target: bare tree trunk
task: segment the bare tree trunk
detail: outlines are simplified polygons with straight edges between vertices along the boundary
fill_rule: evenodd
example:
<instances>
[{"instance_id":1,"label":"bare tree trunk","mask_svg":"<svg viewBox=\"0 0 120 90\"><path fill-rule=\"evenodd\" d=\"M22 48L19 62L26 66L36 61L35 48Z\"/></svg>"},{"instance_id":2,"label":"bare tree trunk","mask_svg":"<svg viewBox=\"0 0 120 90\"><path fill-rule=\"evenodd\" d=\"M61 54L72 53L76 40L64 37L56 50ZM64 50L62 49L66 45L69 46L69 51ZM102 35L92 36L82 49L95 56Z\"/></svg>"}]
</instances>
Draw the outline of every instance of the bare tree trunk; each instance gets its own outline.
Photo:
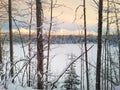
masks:
<instances>
[{"instance_id":1,"label":"bare tree trunk","mask_svg":"<svg viewBox=\"0 0 120 90\"><path fill-rule=\"evenodd\" d=\"M113 81L112 75L113 77L112 73L113 75L112 70L112 66L113 68L112 63L111 52L109 52L110 62L110 80ZM110 89L111 88L110 90L112 90L113 86L112 82L111 83L110 81L111 85Z\"/></svg>"},{"instance_id":2,"label":"bare tree trunk","mask_svg":"<svg viewBox=\"0 0 120 90\"><path fill-rule=\"evenodd\" d=\"M107 73L106 77L107 81L107 85L106 90L108 90L108 85L109 87L108 83L108 79L109 75L108 77L109 73L109 56L108 52L109 54L108 48L109 50L108 46L109 47L108 45L109 41L108 42L109 36L109 8L110 4L109 6L109 0L107 0L107 26L106 30L107 28L106 35L106 51L107 57L106 55L107 61L106 60L107 64ZM108 38L108 39L107 40L107 38Z\"/></svg>"},{"instance_id":3,"label":"bare tree trunk","mask_svg":"<svg viewBox=\"0 0 120 90\"><path fill-rule=\"evenodd\" d=\"M118 54L119 66L119 82L120 80L120 34L119 27L118 14L116 10L117 10L116 5L114 1L115 0L113 0L114 8L115 18L116 20L115 24L116 23L117 32L118 36L117 34L118 40L118 51L119 49Z\"/></svg>"},{"instance_id":4,"label":"bare tree trunk","mask_svg":"<svg viewBox=\"0 0 120 90\"><path fill-rule=\"evenodd\" d=\"M0 64L2 64L2 35L1 37L2 33L1 35L2 31L1 33L1 27L0 29ZM1 67L0 69L1 71Z\"/></svg>"},{"instance_id":5,"label":"bare tree trunk","mask_svg":"<svg viewBox=\"0 0 120 90\"><path fill-rule=\"evenodd\" d=\"M30 15L29 28L29 47L28 45L29 56L31 59L31 30L32 18L33 12L32 14L33 6L32 4L31 4L30 9ZM29 72L29 75L28 80L29 78L28 82L28 86L30 87L31 82L30 84L31 76L31 61L29 59L29 68L28 66L29 70L28 68ZM32 3L32 0L31 1L31 3Z\"/></svg>"},{"instance_id":6,"label":"bare tree trunk","mask_svg":"<svg viewBox=\"0 0 120 90\"><path fill-rule=\"evenodd\" d=\"M11 65L10 76L13 77L14 76L13 63L13 41L12 28L12 11L11 4L11 0L9 0L8 5L9 3L9 12L8 10L9 16L9 31L10 45L10 59ZM14 81L15 80L11 81L14 82Z\"/></svg>"},{"instance_id":7,"label":"bare tree trunk","mask_svg":"<svg viewBox=\"0 0 120 90\"><path fill-rule=\"evenodd\" d=\"M43 58L44 60L43 53L43 38L42 34L43 32L42 31L43 17L42 3L41 0L36 0L36 13L37 27L37 89L42 89L43 90Z\"/></svg>"},{"instance_id":8,"label":"bare tree trunk","mask_svg":"<svg viewBox=\"0 0 120 90\"><path fill-rule=\"evenodd\" d=\"M109 71L108 73L109 68L108 70L109 66L108 68L109 64L108 66L109 62L108 59L109 61L108 54L108 42L109 44L108 40L109 36L108 37L109 31L109 0L107 0L107 22L106 29L106 33L105 38L106 36L105 41L105 66L104 66L105 68L105 72L104 77L105 75L105 80L104 87L105 85L104 89L107 90L108 90L108 75Z\"/></svg>"},{"instance_id":9,"label":"bare tree trunk","mask_svg":"<svg viewBox=\"0 0 120 90\"><path fill-rule=\"evenodd\" d=\"M97 63L96 68L97 66L96 71L96 90L100 90L100 78L101 64L101 59L102 45L102 18L103 4L103 0L99 0L99 8L98 15L99 13L98 18L98 40L97 53Z\"/></svg>"},{"instance_id":10,"label":"bare tree trunk","mask_svg":"<svg viewBox=\"0 0 120 90\"><path fill-rule=\"evenodd\" d=\"M102 75L101 80L101 90L104 90L104 84L105 86L104 81L104 73L103 75L104 71L104 64L102 64L101 67L101 71ZM103 63L104 62L102 58L101 63Z\"/></svg>"},{"instance_id":11,"label":"bare tree trunk","mask_svg":"<svg viewBox=\"0 0 120 90\"><path fill-rule=\"evenodd\" d=\"M83 90L84 90L84 60L83 62L84 58L84 56L85 55L81 56L80 60L81 58L81 76L80 74L81 78L81 84L80 89ZM81 41L81 53L83 53L83 41Z\"/></svg>"},{"instance_id":12,"label":"bare tree trunk","mask_svg":"<svg viewBox=\"0 0 120 90\"><path fill-rule=\"evenodd\" d=\"M87 82L86 80L87 84L87 90L89 90L89 75L88 71L89 73L88 66L88 57L86 50L87 52L87 36L86 23L86 2L87 1L83 0L83 4L84 18L84 31L85 43L84 41L85 51L86 53L85 53L86 67L86 78Z\"/></svg>"},{"instance_id":13,"label":"bare tree trunk","mask_svg":"<svg viewBox=\"0 0 120 90\"><path fill-rule=\"evenodd\" d=\"M0 27L0 72L4 71L3 70L2 63L2 39L1 32L2 34L1 29L1 25ZM0 80L3 80L2 76L0 74Z\"/></svg>"},{"instance_id":14,"label":"bare tree trunk","mask_svg":"<svg viewBox=\"0 0 120 90\"><path fill-rule=\"evenodd\" d=\"M51 0L51 5L50 18L50 25L48 37L48 46L47 57L47 61L46 74L46 90L48 90L48 76L49 68L50 54L50 49L51 37L52 23L53 9L53 0Z\"/></svg>"}]
</instances>

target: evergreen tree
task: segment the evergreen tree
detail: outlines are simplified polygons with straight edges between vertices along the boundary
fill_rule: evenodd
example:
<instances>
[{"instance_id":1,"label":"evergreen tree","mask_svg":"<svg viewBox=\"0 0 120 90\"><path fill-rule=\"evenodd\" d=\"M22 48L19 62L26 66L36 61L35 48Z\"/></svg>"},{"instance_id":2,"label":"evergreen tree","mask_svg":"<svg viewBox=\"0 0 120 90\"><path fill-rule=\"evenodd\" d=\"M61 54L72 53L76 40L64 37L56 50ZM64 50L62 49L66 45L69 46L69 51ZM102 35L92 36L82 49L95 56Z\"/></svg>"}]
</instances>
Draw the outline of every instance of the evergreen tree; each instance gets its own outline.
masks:
<instances>
[{"instance_id":1,"label":"evergreen tree","mask_svg":"<svg viewBox=\"0 0 120 90\"><path fill-rule=\"evenodd\" d=\"M65 80L64 79L64 83L61 87L62 89L67 90L80 90L78 89L80 82L79 78L78 80L79 77L76 73L75 69L75 65L72 64L68 71L66 72L67 76ZM73 58L72 54L71 56L71 60Z\"/></svg>"}]
</instances>

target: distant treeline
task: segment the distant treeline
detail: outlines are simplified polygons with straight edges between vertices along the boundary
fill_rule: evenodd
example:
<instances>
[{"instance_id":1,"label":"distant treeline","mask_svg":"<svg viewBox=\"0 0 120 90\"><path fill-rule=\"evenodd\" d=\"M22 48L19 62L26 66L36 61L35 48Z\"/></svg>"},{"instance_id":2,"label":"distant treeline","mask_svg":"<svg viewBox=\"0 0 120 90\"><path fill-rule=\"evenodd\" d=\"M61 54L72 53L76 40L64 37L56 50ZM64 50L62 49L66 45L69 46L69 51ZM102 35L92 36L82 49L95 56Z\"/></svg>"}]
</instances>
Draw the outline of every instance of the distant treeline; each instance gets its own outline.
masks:
<instances>
[{"instance_id":1,"label":"distant treeline","mask_svg":"<svg viewBox=\"0 0 120 90\"><path fill-rule=\"evenodd\" d=\"M52 35L51 38L51 44L75 44L84 42L84 36L69 35ZM36 41L36 35L31 35L31 41L29 41L29 35L21 35L21 36L17 34L15 34L14 33L13 38L14 43L22 43L20 42L26 43L31 42L35 43ZM118 43L117 35L111 35L107 36L107 37L103 35L102 40L104 43L106 39L107 42L108 40L110 44L112 44L116 45L117 41ZM97 36L92 35L88 35L87 38L87 42L90 43L97 43ZM9 35L7 34L3 35L2 37L4 41L5 42L9 41ZM44 39L43 39L46 44L47 42L47 35L44 35Z\"/></svg>"},{"instance_id":2,"label":"distant treeline","mask_svg":"<svg viewBox=\"0 0 120 90\"><path fill-rule=\"evenodd\" d=\"M84 42L84 36L80 36L70 35L65 36L67 35L62 35L64 36L52 36L51 41L53 44L75 44ZM94 42L95 43L97 39L96 40L96 36L88 36L87 39L88 42Z\"/></svg>"},{"instance_id":3,"label":"distant treeline","mask_svg":"<svg viewBox=\"0 0 120 90\"><path fill-rule=\"evenodd\" d=\"M52 35L51 38L51 44L75 44L84 42L84 36L69 35L68 35ZM94 36L91 35L87 37L87 41L89 42L93 42L93 43L97 42L97 38L98 37ZM25 43L29 42L29 37L26 35L22 35L22 41ZM21 39L20 36L15 35L14 38L14 42L19 43L21 43ZM36 42L36 37L34 36L33 35L30 42ZM46 44L48 40L48 37L45 35L43 39Z\"/></svg>"}]
</instances>

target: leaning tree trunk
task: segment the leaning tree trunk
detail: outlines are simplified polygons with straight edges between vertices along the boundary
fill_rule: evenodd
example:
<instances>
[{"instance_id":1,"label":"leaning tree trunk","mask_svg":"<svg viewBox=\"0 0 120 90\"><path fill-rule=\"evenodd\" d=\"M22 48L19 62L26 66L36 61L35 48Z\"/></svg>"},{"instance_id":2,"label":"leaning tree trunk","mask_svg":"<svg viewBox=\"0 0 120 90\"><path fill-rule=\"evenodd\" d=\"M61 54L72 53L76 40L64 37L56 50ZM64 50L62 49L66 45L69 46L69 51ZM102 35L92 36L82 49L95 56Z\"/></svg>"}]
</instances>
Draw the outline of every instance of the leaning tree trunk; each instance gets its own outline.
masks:
<instances>
[{"instance_id":1,"label":"leaning tree trunk","mask_svg":"<svg viewBox=\"0 0 120 90\"><path fill-rule=\"evenodd\" d=\"M42 31L43 17L42 3L41 0L36 0L36 13L37 27L37 89L39 89L43 90L43 58L44 60L43 53L43 40Z\"/></svg>"},{"instance_id":2,"label":"leaning tree trunk","mask_svg":"<svg viewBox=\"0 0 120 90\"><path fill-rule=\"evenodd\" d=\"M98 39L97 52L97 63L96 68L97 66L96 71L96 90L100 90L100 79L101 65L101 59L102 45L102 18L103 4L103 0L99 0L99 8L98 15L99 13L98 18Z\"/></svg>"},{"instance_id":3,"label":"leaning tree trunk","mask_svg":"<svg viewBox=\"0 0 120 90\"><path fill-rule=\"evenodd\" d=\"M10 60L11 64L10 75L12 78L14 76L13 63L13 41L12 28L12 12L11 14L12 10L11 5L11 0L9 0L8 5L9 3L9 11L8 9L9 17L9 31L10 45ZM14 81L15 80L11 81L14 82Z\"/></svg>"}]
</instances>

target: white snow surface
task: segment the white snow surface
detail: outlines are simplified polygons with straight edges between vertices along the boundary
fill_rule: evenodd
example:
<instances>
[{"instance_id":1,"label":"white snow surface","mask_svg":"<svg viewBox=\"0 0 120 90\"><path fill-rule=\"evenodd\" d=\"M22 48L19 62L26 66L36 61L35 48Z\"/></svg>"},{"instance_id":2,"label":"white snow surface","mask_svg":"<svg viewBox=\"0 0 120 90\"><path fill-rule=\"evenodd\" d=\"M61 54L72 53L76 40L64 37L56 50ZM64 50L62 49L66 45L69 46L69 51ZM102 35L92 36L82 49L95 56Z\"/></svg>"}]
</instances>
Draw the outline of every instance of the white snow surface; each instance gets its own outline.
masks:
<instances>
[{"instance_id":1,"label":"white snow surface","mask_svg":"<svg viewBox=\"0 0 120 90\"><path fill-rule=\"evenodd\" d=\"M53 77L53 78L50 79L54 81L64 70L66 66L70 63L69 56L72 54L74 54L76 59L80 54L81 56L81 47L84 51L84 47L82 47L81 46L81 44L53 44L51 45L50 56L50 69L49 67L50 72ZM97 45L95 43L93 47L93 48L88 51L88 57L89 61L88 62L93 65L95 66L96 64L97 49ZM20 44L15 44L14 47L14 53L15 59L20 60L18 59L22 59L24 58L23 49L22 49ZM36 90L29 87L23 87L18 84L19 83L13 84L9 83L8 85L8 89L7 90ZM90 65L90 69L89 73L90 77L90 83L92 83L91 87L89 88L93 88L91 89L95 90L95 82L93 82L95 79L95 69L96 71L95 67L94 67ZM79 58L76 62L76 72L79 76L80 74L80 70L81 70L80 68L81 62ZM28 47L25 47L26 56L28 53ZM3 86L0 86L0 90L6 90ZM116 89L114 90L120 90L120 86L118 86L114 88ZM92 46L94 44L88 44L88 48ZM33 48L34 52L36 52L36 50L37 49ZM60 79L59 82L62 82L63 79ZM46 52L45 50L45 54L46 56ZM23 64L22 62L21 64ZM55 75L56 77L54 77Z\"/></svg>"},{"instance_id":2,"label":"white snow surface","mask_svg":"<svg viewBox=\"0 0 120 90\"><path fill-rule=\"evenodd\" d=\"M36 90L31 88L32 87L24 87L14 84L10 83L8 86L8 89L5 89L4 86L0 86L0 90Z\"/></svg>"},{"instance_id":3,"label":"white snow surface","mask_svg":"<svg viewBox=\"0 0 120 90\"><path fill-rule=\"evenodd\" d=\"M80 44L53 44L52 46L51 44L50 59L50 72L48 73L51 73L53 77L54 78L50 77L52 78L50 79L54 81L57 77L58 76L63 72L66 67L70 62L70 59L69 58L71 54L75 54L74 55L76 59L81 53L81 48L82 48ZM23 47L19 44L15 44L14 47L14 53L15 59L20 60L18 59L22 59L24 58L23 49L20 47ZM96 51L96 45L94 45L94 47L87 53L89 53L88 57L90 58L89 61L91 64L95 65ZM7 90L32 90L32 88L22 87L18 84L19 85L14 84L16 85L12 84L10 84L9 83L8 88ZM82 61L78 60L76 62L76 71L79 76L80 74L80 62ZM28 53L28 49L29 48L25 47L25 52L27 56ZM90 44L89 43L88 48L93 45L94 44ZM90 70L92 71L93 73L95 69L94 68ZM62 82L63 79L60 79L59 82ZM20 64L22 65L23 63L18 64L20 65ZM35 50L34 50L35 52L37 51ZM93 78L94 80L93 76L91 79ZM46 55L46 50L45 53ZM1 88L0 90L2 90Z\"/></svg>"},{"instance_id":4,"label":"white snow surface","mask_svg":"<svg viewBox=\"0 0 120 90\"><path fill-rule=\"evenodd\" d=\"M25 88L18 85L13 84L9 84L8 86L8 90L34 90L30 87L25 87Z\"/></svg>"}]
</instances>

